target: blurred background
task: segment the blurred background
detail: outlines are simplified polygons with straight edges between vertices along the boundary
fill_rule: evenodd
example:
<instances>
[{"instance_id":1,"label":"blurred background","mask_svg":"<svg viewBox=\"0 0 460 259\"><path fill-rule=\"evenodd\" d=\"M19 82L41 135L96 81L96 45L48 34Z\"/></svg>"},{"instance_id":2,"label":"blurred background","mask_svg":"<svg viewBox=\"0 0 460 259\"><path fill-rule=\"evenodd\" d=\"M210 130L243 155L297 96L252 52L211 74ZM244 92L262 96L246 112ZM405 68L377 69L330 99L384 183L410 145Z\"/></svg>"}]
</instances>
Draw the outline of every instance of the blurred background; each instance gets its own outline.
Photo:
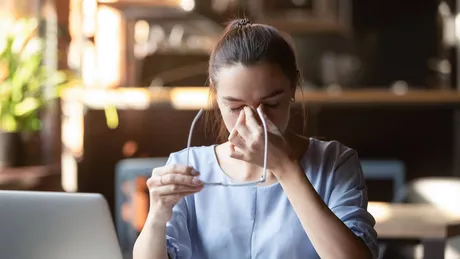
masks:
<instances>
[{"instance_id":1,"label":"blurred background","mask_svg":"<svg viewBox=\"0 0 460 259\"><path fill-rule=\"evenodd\" d=\"M247 17L255 23L268 23L291 35L304 81L298 92L294 110L299 110L303 104L307 109L306 129L300 112L293 112L290 129L312 137L337 140L357 150L360 155L368 185L369 200L386 204L417 202L406 191L417 181L442 181L442 185L417 189L418 202L427 203L460 214L459 193L445 191L442 196L431 197L458 184L460 177L460 32L460 4L455 1L428 0L418 1L376 0L53 0L0 0L0 189L79 192L95 192L103 194L110 204L122 248L128 259L135 238L142 227L148 207L145 182L152 168L163 164L169 153L185 148L190 124L199 109L207 105L207 60L227 21L236 18ZM385 247L387 258L413 258L417 256L414 249ZM201 124L194 134L194 145L213 144L214 139L207 137ZM448 254L460 259L459 244Z\"/></svg>"}]
</instances>

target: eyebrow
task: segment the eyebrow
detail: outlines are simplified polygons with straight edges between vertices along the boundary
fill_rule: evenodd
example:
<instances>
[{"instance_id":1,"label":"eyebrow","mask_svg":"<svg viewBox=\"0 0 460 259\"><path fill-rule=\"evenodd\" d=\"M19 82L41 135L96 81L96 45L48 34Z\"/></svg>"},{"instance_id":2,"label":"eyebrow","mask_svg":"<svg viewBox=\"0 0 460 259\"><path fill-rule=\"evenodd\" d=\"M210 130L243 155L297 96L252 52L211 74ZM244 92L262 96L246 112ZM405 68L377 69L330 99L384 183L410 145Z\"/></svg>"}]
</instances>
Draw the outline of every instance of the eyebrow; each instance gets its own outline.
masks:
<instances>
[{"instance_id":1,"label":"eyebrow","mask_svg":"<svg viewBox=\"0 0 460 259\"><path fill-rule=\"evenodd\" d=\"M285 91L281 89L279 89L262 98L262 100L265 100L273 97L278 96L282 94L284 94ZM225 97L221 97L225 100L235 102L243 102L243 100L234 97L228 96L223 96Z\"/></svg>"}]
</instances>

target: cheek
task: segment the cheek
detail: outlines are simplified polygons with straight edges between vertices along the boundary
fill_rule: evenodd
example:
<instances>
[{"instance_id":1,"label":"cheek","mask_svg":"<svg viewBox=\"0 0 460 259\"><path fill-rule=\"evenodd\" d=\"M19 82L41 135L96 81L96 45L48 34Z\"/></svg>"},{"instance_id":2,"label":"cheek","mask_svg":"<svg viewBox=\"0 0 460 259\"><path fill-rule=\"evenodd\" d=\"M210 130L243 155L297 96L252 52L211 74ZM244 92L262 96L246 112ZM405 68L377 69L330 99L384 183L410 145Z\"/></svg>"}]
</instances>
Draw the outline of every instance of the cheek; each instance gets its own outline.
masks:
<instances>
[{"instance_id":1,"label":"cheek","mask_svg":"<svg viewBox=\"0 0 460 259\"><path fill-rule=\"evenodd\" d=\"M234 127L237 121L239 113L235 112L237 113L222 111L221 110L222 117L225 125L228 131L231 132L231 131Z\"/></svg>"},{"instance_id":2,"label":"cheek","mask_svg":"<svg viewBox=\"0 0 460 259\"><path fill-rule=\"evenodd\" d=\"M221 106L223 105L218 101L217 100L217 104L221 114L222 118L223 121L229 133L233 129L236 123L238 117L238 113L234 113L226 110L229 110Z\"/></svg>"},{"instance_id":3,"label":"cheek","mask_svg":"<svg viewBox=\"0 0 460 259\"><path fill-rule=\"evenodd\" d=\"M267 109L266 112L267 115L270 119L277 127L283 134L285 131L289 122L290 114L290 108L288 104L286 107L280 107L277 109Z\"/></svg>"}]
</instances>

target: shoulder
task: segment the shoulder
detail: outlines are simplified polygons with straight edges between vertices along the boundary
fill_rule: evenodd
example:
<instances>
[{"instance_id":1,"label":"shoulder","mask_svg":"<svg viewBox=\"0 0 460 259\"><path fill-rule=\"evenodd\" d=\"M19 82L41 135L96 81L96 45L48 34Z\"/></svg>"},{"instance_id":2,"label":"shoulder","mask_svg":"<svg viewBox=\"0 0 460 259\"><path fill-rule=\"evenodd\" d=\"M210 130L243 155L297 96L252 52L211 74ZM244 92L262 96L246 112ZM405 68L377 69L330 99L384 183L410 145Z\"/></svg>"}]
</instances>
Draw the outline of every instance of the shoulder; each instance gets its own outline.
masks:
<instances>
[{"instance_id":1,"label":"shoulder","mask_svg":"<svg viewBox=\"0 0 460 259\"><path fill-rule=\"evenodd\" d=\"M302 161L302 164L305 169L307 174L310 179L315 180L322 185L326 185L330 187L338 185L342 185L346 182L359 186L364 185L364 179L358 154L355 150L337 141L327 141L311 138L309 147L307 153Z\"/></svg>"},{"instance_id":2,"label":"shoulder","mask_svg":"<svg viewBox=\"0 0 460 259\"><path fill-rule=\"evenodd\" d=\"M310 142L307 152L308 160L315 163L320 164L323 166L328 165L325 167L332 169L336 169L351 159L358 159L358 153L353 149L337 141L333 140L328 141L310 138Z\"/></svg>"}]
</instances>

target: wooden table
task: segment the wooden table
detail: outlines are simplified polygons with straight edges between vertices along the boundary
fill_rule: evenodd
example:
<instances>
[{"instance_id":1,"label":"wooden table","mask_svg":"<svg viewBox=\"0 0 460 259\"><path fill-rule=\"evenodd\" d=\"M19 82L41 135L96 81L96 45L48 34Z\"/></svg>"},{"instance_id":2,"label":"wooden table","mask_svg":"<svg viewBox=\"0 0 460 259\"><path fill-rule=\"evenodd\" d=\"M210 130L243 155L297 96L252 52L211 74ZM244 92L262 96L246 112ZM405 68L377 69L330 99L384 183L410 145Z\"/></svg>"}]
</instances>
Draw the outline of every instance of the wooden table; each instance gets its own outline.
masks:
<instances>
[{"instance_id":1,"label":"wooden table","mask_svg":"<svg viewBox=\"0 0 460 259\"><path fill-rule=\"evenodd\" d=\"M424 248L424 258L442 259L444 256L445 248L447 239L451 237L460 236L460 211L454 212L449 212L439 209L432 205L424 204L400 204L376 202L369 202L368 210L374 217L376 221L375 228L378 234L379 238L388 239L411 239L420 240Z\"/></svg>"}]
</instances>

